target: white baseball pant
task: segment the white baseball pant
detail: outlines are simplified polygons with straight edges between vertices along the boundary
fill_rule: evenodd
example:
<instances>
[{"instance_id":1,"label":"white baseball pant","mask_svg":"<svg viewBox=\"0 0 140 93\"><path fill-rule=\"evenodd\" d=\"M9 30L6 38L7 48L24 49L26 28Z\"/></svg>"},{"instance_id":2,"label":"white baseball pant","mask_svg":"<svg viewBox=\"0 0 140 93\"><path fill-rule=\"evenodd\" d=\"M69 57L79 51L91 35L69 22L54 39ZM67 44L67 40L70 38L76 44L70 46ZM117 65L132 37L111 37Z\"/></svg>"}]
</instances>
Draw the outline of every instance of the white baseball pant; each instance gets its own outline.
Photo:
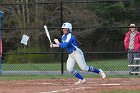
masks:
<instances>
[{"instance_id":1,"label":"white baseball pant","mask_svg":"<svg viewBox=\"0 0 140 93\"><path fill-rule=\"evenodd\" d=\"M81 70L86 71L90 70L89 69L89 68L86 63L85 60L83 52L81 51L82 50L76 47L76 50L74 51L70 54L69 55L67 61L67 69L70 73L73 69L76 62L77 63Z\"/></svg>"}]
</instances>

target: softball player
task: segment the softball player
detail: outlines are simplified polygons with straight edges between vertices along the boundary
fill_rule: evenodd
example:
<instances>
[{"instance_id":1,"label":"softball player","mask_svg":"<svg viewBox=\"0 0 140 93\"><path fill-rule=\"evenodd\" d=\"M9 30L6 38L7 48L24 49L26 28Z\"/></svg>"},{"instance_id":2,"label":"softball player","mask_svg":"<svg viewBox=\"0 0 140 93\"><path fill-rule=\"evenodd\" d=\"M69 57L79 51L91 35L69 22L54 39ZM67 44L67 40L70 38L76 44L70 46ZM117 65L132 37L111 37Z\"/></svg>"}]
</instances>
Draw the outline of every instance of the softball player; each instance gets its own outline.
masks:
<instances>
[{"instance_id":1,"label":"softball player","mask_svg":"<svg viewBox=\"0 0 140 93\"><path fill-rule=\"evenodd\" d=\"M54 40L56 44L51 44L50 46L51 48L56 47L67 49L65 50L67 51L69 55L67 61L67 70L77 78L79 79L77 83L76 81L75 84L77 84L84 83L85 81L84 77L76 70L74 68L75 63L77 63L81 70L86 71L93 72L98 74L103 78L107 77L106 76L106 74L100 69L98 69L92 66L87 66L87 65L84 58L83 52L81 50L78 46L77 42L75 38L71 33L72 31L72 27L71 23L65 22L67 23L63 23L62 27L63 31L62 42L59 42L58 39L54 39Z\"/></svg>"}]
</instances>

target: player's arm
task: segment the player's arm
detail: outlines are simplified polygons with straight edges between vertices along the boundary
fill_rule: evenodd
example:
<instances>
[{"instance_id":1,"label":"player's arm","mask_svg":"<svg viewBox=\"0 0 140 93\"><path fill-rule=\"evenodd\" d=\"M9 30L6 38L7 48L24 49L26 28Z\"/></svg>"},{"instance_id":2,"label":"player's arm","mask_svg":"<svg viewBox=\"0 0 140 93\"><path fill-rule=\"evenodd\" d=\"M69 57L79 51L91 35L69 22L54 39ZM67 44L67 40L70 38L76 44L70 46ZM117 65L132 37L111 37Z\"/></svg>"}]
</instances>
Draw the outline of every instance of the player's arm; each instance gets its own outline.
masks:
<instances>
[{"instance_id":1,"label":"player's arm","mask_svg":"<svg viewBox=\"0 0 140 93\"><path fill-rule=\"evenodd\" d=\"M64 43L60 43L59 46L61 48L66 48L68 46L69 42L62 42Z\"/></svg>"},{"instance_id":2,"label":"player's arm","mask_svg":"<svg viewBox=\"0 0 140 93\"><path fill-rule=\"evenodd\" d=\"M54 40L55 44L51 43L53 44L50 44L51 49L52 48L55 47L59 47L60 42L59 41L59 40L55 38Z\"/></svg>"},{"instance_id":3,"label":"player's arm","mask_svg":"<svg viewBox=\"0 0 140 93\"><path fill-rule=\"evenodd\" d=\"M51 48L56 47L64 48L68 46L68 42L63 42L65 43L61 43L51 44L50 46Z\"/></svg>"},{"instance_id":4,"label":"player's arm","mask_svg":"<svg viewBox=\"0 0 140 93\"><path fill-rule=\"evenodd\" d=\"M67 40L66 38L65 42L59 44L60 49L61 48L65 48L72 42L73 38L72 34L68 34L67 36Z\"/></svg>"},{"instance_id":5,"label":"player's arm","mask_svg":"<svg viewBox=\"0 0 140 93\"><path fill-rule=\"evenodd\" d=\"M72 36L70 33L67 37L67 40L66 38L65 42L60 43L58 40L54 40L56 44L51 44L50 46L51 48L54 47L66 48L69 44L70 42L71 44Z\"/></svg>"},{"instance_id":6,"label":"player's arm","mask_svg":"<svg viewBox=\"0 0 140 93\"><path fill-rule=\"evenodd\" d=\"M59 44L52 44L54 43L50 44L51 49L52 48L55 47L59 47Z\"/></svg>"}]
</instances>

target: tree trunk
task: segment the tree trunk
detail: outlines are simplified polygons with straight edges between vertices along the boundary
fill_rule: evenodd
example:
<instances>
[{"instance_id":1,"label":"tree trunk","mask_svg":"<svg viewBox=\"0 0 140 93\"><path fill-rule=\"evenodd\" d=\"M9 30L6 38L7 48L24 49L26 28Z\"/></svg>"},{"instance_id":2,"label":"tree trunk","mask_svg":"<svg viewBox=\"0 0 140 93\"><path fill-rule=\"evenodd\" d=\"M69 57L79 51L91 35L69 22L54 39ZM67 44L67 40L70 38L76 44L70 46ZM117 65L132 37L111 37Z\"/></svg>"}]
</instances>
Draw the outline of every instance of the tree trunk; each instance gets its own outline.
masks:
<instances>
[{"instance_id":1,"label":"tree trunk","mask_svg":"<svg viewBox=\"0 0 140 93\"><path fill-rule=\"evenodd\" d=\"M27 25L29 28L30 23L29 10L28 4L27 3L30 1L26 0L26 13L27 11L26 15L27 21Z\"/></svg>"}]
</instances>

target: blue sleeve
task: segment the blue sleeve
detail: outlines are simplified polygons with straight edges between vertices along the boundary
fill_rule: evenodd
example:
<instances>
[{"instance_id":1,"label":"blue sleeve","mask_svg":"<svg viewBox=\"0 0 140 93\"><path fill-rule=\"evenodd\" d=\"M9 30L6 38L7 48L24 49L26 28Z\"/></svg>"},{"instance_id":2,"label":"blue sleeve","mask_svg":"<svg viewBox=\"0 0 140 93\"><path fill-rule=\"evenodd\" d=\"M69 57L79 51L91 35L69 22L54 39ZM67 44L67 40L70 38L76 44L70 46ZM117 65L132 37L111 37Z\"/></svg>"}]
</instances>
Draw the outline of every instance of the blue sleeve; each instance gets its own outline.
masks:
<instances>
[{"instance_id":1,"label":"blue sleeve","mask_svg":"<svg viewBox=\"0 0 140 93\"><path fill-rule=\"evenodd\" d=\"M66 48L68 46L69 42L63 42L65 43L60 43L59 46L61 48Z\"/></svg>"},{"instance_id":2,"label":"blue sleeve","mask_svg":"<svg viewBox=\"0 0 140 93\"><path fill-rule=\"evenodd\" d=\"M72 42L73 38L72 34L70 33L67 35L62 37L62 40L63 42L59 44L59 47L62 48L68 48L70 43Z\"/></svg>"}]
</instances>

